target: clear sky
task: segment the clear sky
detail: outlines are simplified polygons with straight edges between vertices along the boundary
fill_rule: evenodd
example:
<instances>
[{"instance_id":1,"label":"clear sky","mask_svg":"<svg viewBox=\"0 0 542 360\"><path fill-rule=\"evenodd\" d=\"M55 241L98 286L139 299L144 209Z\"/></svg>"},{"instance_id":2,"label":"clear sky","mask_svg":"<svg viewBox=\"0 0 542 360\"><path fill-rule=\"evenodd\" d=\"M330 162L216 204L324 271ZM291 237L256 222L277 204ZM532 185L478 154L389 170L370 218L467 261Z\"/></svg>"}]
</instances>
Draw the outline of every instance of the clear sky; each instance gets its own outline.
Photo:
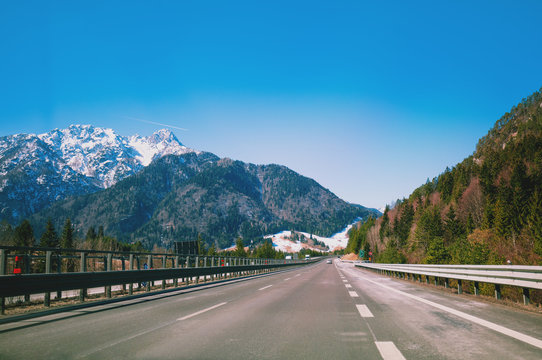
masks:
<instances>
[{"instance_id":1,"label":"clear sky","mask_svg":"<svg viewBox=\"0 0 542 360\"><path fill-rule=\"evenodd\" d=\"M296 1L204 1L53 1L6 1L0 1L0 136L18 133L41 133L79 123L112 128L123 135L148 135L163 127L134 119L169 125L180 140L189 147L256 164L279 163L315 180L347 201L377 208L408 195L421 184L473 153L477 142L508 109L542 86L542 37L540 32L542 1L361 1Z\"/></svg>"}]
</instances>

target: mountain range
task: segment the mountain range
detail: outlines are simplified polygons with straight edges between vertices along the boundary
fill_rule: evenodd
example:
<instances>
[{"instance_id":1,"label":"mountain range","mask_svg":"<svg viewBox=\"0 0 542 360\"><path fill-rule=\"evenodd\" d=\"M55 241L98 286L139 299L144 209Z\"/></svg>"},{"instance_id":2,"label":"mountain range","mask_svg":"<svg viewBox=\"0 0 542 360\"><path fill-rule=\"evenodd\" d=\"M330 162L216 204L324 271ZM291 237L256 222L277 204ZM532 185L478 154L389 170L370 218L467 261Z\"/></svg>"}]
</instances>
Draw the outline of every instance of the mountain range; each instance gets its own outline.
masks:
<instances>
[{"instance_id":1,"label":"mountain range","mask_svg":"<svg viewBox=\"0 0 542 360\"><path fill-rule=\"evenodd\" d=\"M30 134L19 134L0 138L0 218L15 222L41 210L54 202L72 196L91 193L110 187L119 181L138 172L153 160L169 154L183 154L195 151L182 145L169 130L161 130L148 137L135 136L123 137L111 130L87 125L72 125L66 129L60 130L56 129L50 132L38 135Z\"/></svg>"},{"instance_id":2,"label":"mountain range","mask_svg":"<svg viewBox=\"0 0 542 360\"><path fill-rule=\"evenodd\" d=\"M126 242L140 241L149 248L155 245L169 247L173 241L194 239L201 235L207 244L213 243L219 247L228 247L238 235L247 240L260 238L267 234L283 230L295 230L328 236L340 230L357 218L373 214L378 215L378 211L347 203L314 181L280 165L255 165L218 157L213 154L186 148L169 130L161 130L148 137L121 137L112 130L85 125L73 125L68 128L39 135L16 135L0 138L0 219L14 224L28 217L39 235L49 217L59 229L66 218L70 218L81 237L89 227L103 227L106 234Z\"/></svg>"}]
</instances>

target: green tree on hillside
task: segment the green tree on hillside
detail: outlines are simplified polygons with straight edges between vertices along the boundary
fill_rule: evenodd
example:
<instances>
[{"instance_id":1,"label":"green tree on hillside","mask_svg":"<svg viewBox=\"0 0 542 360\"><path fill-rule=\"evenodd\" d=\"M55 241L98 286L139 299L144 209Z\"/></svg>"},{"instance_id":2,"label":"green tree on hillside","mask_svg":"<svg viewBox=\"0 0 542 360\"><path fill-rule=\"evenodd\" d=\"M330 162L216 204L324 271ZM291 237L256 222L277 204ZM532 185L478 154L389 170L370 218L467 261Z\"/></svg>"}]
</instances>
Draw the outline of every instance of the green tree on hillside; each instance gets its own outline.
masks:
<instances>
[{"instance_id":1,"label":"green tree on hillside","mask_svg":"<svg viewBox=\"0 0 542 360\"><path fill-rule=\"evenodd\" d=\"M526 221L528 233L531 235L534 241L534 251L538 254L542 256L542 197L539 191L535 191L530 200L528 208L528 213Z\"/></svg>"},{"instance_id":2,"label":"green tree on hillside","mask_svg":"<svg viewBox=\"0 0 542 360\"><path fill-rule=\"evenodd\" d=\"M33 229L29 221L25 219L21 223L20 225L15 228L14 235L14 241L16 246L25 246L30 247L34 245L35 241Z\"/></svg>"},{"instance_id":3,"label":"green tree on hillside","mask_svg":"<svg viewBox=\"0 0 542 360\"><path fill-rule=\"evenodd\" d=\"M74 246L74 230L70 219L68 218L67 218L64 225L63 231L61 236L60 243L61 247L67 249L72 249Z\"/></svg>"},{"instance_id":4,"label":"green tree on hillside","mask_svg":"<svg viewBox=\"0 0 542 360\"><path fill-rule=\"evenodd\" d=\"M59 245L59 239L51 219L49 218L47 222L46 229L45 231L42 235L40 239L40 246L43 247L58 247Z\"/></svg>"},{"instance_id":5,"label":"green tree on hillside","mask_svg":"<svg viewBox=\"0 0 542 360\"><path fill-rule=\"evenodd\" d=\"M454 208L455 207L451 206L447 214L444 225L444 237L446 244L450 244L457 240L466 236L466 232L464 227L462 223L457 219Z\"/></svg>"},{"instance_id":6,"label":"green tree on hillside","mask_svg":"<svg viewBox=\"0 0 542 360\"><path fill-rule=\"evenodd\" d=\"M443 236L442 226L442 222L440 216L440 212L437 206L433 206L425 209L419 219L417 228L415 233L415 237L418 244L422 249L426 250L429 246L434 238Z\"/></svg>"},{"instance_id":7,"label":"green tree on hillside","mask_svg":"<svg viewBox=\"0 0 542 360\"><path fill-rule=\"evenodd\" d=\"M236 242L236 248L234 254L238 257L247 257L247 254L244 248L244 244L242 238L239 237Z\"/></svg>"},{"instance_id":8,"label":"green tree on hillside","mask_svg":"<svg viewBox=\"0 0 542 360\"><path fill-rule=\"evenodd\" d=\"M389 211L389 207L390 206L386 205L384 213L381 220L381 225L379 233L380 239L382 241L383 241L385 237L389 236L390 232L390 221L388 213Z\"/></svg>"}]
</instances>

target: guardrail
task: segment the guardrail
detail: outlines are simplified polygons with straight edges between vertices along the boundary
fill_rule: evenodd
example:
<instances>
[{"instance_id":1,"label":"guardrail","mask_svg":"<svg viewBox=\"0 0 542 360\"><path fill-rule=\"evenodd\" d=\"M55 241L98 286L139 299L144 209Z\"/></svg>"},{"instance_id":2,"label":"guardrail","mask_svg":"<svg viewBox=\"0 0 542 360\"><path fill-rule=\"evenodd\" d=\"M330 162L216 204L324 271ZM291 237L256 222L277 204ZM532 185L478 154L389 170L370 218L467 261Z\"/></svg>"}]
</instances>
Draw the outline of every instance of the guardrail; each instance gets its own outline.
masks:
<instances>
[{"instance_id":1,"label":"guardrail","mask_svg":"<svg viewBox=\"0 0 542 360\"><path fill-rule=\"evenodd\" d=\"M197 285L201 279L205 282L228 277L248 276L289 266L309 264L315 261L275 259L246 258L223 256L204 256L156 253L136 253L70 249L16 247L0 246L0 306L1 314L5 314L5 299L24 295L25 302L29 302L31 294L43 294L43 305L50 307L51 292L57 292L56 298L60 300L62 291L79 290L79 301L83 302L87 296L87 288L103 287L106 298L111 298L111 285L121 285L124 293L128 287L127 295L132 295L135 287L140 290L150 291L153 281L161 282L161 288L165 290L168 280L174 288L183 283L188 285L192 282Z\"/></svg>"},{"instance_id":2,"label":"guardrail","mask_svg":"<svg viewBox=\"0 0 542 360\"><path fill-rule=\"evenodd\" d=\"M457 280L458 284L458 293L462 294L462 280L474 282L474 292L476 296L480 294L479 283L487 283L495 285L495 298L501 299L501 285L508 285L518 287L523 289L523 301L526 306L530 303L530 289L542 289L542 266L486 265L430 265L396 264L357 263L355 266L372 270L391 276L422 281L422 276L425 276L426 283L430 283L430 276L434 278L435 285L438 285L438 279L444 279L444 286L449 288L449 279Z\"/></svg>"}]
</instances>

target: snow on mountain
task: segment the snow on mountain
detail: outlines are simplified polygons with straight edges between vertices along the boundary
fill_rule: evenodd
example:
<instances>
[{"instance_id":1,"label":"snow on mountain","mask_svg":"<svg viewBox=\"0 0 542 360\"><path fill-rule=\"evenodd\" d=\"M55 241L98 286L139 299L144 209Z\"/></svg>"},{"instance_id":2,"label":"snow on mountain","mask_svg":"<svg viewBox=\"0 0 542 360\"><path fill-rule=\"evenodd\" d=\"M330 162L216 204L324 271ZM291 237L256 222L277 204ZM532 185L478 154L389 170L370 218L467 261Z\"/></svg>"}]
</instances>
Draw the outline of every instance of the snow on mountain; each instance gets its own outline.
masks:
<instances>
[{"instance_id":1,"label":"snow on mountain","mask_svg":"<svg viewBox=\"0 0 542 360\"><path fill-rule=\"evenodd\" d=\"M65 129L56 129L44 134L22 134L0 137L0 217L15 222L21 217L28 216L58 200L73 196L91 193L111 186L123 179L138 172L157 158L171 154L179 155L195 151L186 147L168 130L161 130L147 137L140 136L124 137L116 134L114 130L86 125L72 125Z\"/></svg>"},{"instance_id":2,"label":"snow on mountain","mask_svg":"<svg viewBox=\"0 0 542 360\"><path fill-rule=\"evenodd\" d=\"M318 250L317 248L299 240L293 241L292 232L290 231L283 231L276 234L264 236L267 239L271 239L276 249L287 253L298 252L303 248L308 248ZM331 252L335 250L346 248L348 241L348 232L354 224L361 220L358 218L351 224L346 227L341 231L329 237L322 237L303 232L299 232L295 231L297 237L303 236L306 240L311 238L323 243L328 247Z\"/></svg>"},{"instance_id":3,"label":"snow on mountain","mask_svg":"<svg viewBox=\"0 0 542 360\"><path fill-rule=\"evenodd\" d=\"M172 154L179 155L195 151L186 147L179 142L171 131L163 129L148 137L142 137L138 135L131 136L129 139L129 145L140 154L136 157L143 166L147 166L156 158Z\"/></svg>"},{"instance_id":4,"label":"snow on mountain","mask_svg":"<svg viewBox=\"0 0 542 360\"><path fill-rule=\"evenodd\" d=\"M49 145L52 149L64 163L77 173L94 179L98 187L107 188L126 177L136 173L155 159L170 154L180 155L185 153L194 151L184 146L171 131L163 129L147 137L138 136L124 137L117 134L111 129L96 127L89 125L72 125L66 129L61 130L57 129L47 133L36 136L45 143Z\"/></svg>"}]
</instances>

